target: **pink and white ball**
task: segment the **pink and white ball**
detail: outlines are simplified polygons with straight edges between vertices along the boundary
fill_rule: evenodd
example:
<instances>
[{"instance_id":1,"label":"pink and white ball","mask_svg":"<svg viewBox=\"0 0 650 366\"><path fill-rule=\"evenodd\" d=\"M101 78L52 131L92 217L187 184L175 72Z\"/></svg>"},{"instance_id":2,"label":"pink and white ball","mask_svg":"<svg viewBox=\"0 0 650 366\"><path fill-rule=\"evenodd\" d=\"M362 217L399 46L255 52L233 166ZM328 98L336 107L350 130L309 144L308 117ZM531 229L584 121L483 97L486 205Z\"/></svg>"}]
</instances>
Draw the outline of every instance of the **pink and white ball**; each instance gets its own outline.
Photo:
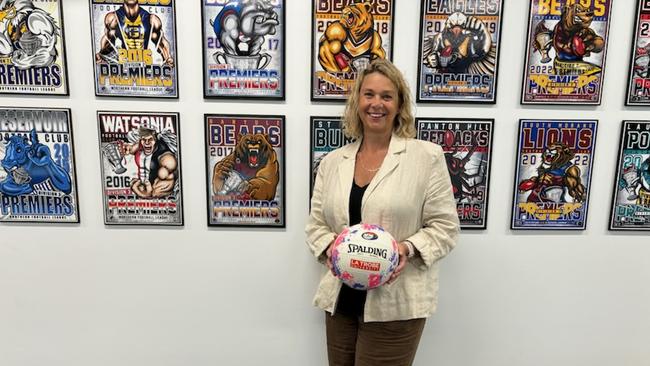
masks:
<instances>
[{"instance_id":1,"label":"pink and white ball","mask_svg":"<svg viewBox=\"0 0 650 366\"><path fill-rule=\"evenodd\" d=\"M384 284L388 279L399 263L399 257L398 244L391 234L384 230L381 226L372 224L358 224L345 229L338 235L333 246L331 258L335 275L347 285L355 289L364 290L376 288Z\"/></svg>"}]
</instances>

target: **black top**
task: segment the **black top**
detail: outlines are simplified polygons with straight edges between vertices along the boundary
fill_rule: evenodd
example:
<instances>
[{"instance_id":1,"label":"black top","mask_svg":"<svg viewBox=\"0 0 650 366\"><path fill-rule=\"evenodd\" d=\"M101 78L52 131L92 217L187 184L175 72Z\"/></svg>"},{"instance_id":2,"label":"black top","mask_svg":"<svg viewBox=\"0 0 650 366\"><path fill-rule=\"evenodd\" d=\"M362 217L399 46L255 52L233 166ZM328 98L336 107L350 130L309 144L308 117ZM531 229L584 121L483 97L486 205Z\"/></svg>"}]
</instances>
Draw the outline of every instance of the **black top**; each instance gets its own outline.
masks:
<instances>
[{"instance_id":1,"label":"black top","mask_svg":"<svg viewBox=\"0 0 650 366\"><path fill-rule=\"evenodd\" d=\"M343 285L339 294L338 303L336 310L337 313L350 316L363 316L367 291L353 289L347 285ZM351 226L361 223L361 207L362 199L368 185L361 187L353 181L349 199L349 225Z\"/></svg>"}]
</instances>

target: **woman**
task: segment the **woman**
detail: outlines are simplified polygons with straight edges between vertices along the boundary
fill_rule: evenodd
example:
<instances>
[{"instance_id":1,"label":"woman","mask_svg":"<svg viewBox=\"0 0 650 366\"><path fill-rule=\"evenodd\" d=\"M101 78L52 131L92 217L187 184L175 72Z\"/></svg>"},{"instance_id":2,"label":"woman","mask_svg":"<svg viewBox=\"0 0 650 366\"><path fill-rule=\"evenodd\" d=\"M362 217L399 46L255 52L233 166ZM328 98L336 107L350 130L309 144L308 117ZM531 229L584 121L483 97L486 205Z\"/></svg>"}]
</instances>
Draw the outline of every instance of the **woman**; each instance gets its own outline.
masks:
<instances>
[{"instance_id":1,"label":"woman","mask_svg":"<svg viewBox=\"0 0 650 366\"><path fill-rule=\"evenodd\" d=\"M323 275L314 300L315 305L326 311L326 326L329 365L384 365L399 366L412 364L426 318L436 310L438 283L438 260L446 255L455 246L459 225L454 198L442 149L431 143L414 139L415 131L410 94L402 73L388 61L379 58L360 74L346 105L343 124L345 134L357 140L330 153L320 163L314 187L309 220L306 226L307 242L314 256L330 269ZM387 284L366 292L345 287L332 273L330 257L333 240L343 228L360 222L378 224L392 234L399 243L400 263Z\"/></svg>"}]
</instances>

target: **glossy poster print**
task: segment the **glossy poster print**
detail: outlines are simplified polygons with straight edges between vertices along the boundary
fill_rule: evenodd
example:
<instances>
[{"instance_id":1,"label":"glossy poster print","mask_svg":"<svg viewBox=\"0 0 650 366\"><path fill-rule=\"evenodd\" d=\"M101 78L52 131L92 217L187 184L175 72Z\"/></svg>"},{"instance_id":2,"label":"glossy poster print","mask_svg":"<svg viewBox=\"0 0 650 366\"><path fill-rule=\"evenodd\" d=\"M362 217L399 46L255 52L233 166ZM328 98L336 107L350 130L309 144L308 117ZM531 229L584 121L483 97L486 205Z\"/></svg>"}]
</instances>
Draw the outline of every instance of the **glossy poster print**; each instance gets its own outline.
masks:
<instances>
[{"instance_id":1,"label":"glossy poster print","mask_svg":"<svg viewBox=\"0 0 650 366\"><path fill-rule=\"evenodd\" d=\"M208 226L285 227L285 199L284 148L285 144L284 125L284 116L236 115L219 115L205 114L205 121Z\"/></svg>"},{"instance_id":2,"label":"glossy poster print","mask_svg":"<svg viewBox=\"0 0 650 366\"><path fill-rule=\"evenodd\" d=\"M486 229L487 220L488 198L491 161L492 140L494 120L488 119L437 119L417 118L416 122L417 138L435 143L442 147L450 176L460 222L463 229Z\"/></svg>"},{"instance_id":3,"label":"glossy poster print","mask_svg":"<svg viewBox=\"0 0 650 366\"><path fill-rule=\"evenodd\" d=\"M79 223L79 215L72 128L69 109L56 109L0 108L0 135L3 142L0 146L0 222L71 223Z\"/></svg>"},{"instance_id":4,"label":"glossy poster print","mask_svg":"<svg viewBox=\"0 0 650 366\"><path fill-rule=\"evenodd\" d=\"M566 104L595 105L600 104L604 71L611 10L611 0L531 0L527 43L526 60L524 72L521 104Z\"/></svg>"},{"instance_id":5,"label":"glossy poster print","mask_svg":"<svg viewBox=\"0 0 650 366\"><path fill-rule=\"evenodd\" d=\"M312 193L315 180L320 163L325 156L330 152L352 141L352 139L345 137L342 128L342 122L340 117L311 117L310 126L310 164L311 168L310 173L310 198Z\"/></svg>"},{"instance_id":6,"label":"glossy poster print","mask_svg":"<svg viewBox=\"0 0 650 366\"><path fill-rule=\"evenodd\" d=\"M632 48L631 64L628 73L628 86L626 100L626 105L635 105L646 106L650 105L650 1L646 0L639 0L637 6L635 33Z\"/></svg>"},{"instance_id":7,"label":"glossy poster print","mask_svg":"<svg viewBox=\"0 0 650 366\"><path fill-rule=\"evenodd\" d=\"M614 192L609 230L650 231L650 121L623 121L614 187Z\"/></svg>"},{"instance_id":8,"label":"glossy poster print","mask_svg":"<svg viewBox=\"0 0 650 366\"><path fill-rule=\"evenodd\" d=\"M423 0L420 23L419 72L417 102L475 102L496 103L497 64L500 42L502 11L502 0L468 1L449 1Z\"/></svg>"},{"instance_id":9,"label":"glossy poster print","mask_svg":"<svg viewBox=\"0 0 650 366\"><path fill-rule=\"evenodd\" d=\"M285 17L284 0L202 0L202 9L204 98L231 97L240 98L245 97L267 99L284 99L285 77L284 67L285 63Z\"/></svg>"},{"instance_id":10,"label":"glossy poster print","mask_svg":"<svg viewBox=\"0 0 650 366\"><path fill-rule=\"evenodd\" d=\"M393 25L395 0L312 0L313 13L312 18L312 73L311 78L312 100L345 100L353 87L357 74L368 66L371 61L377 58L392 59Z\"/></svg>"},{"instance_id":11,"label":"glossy poster print","mask_svg":"<svg viewBox=\"0 0 650 366\"><path fill-rule=\"evenodd\" d=\"M519 135L511 229L546 229L577 230L586 228L587 212L597 128L597 120L520 120Z\"/></svg>"},{"instance_id":12,"label":"glossy poster print","mask_svg":"<svg viewBox=\"0 0 650 366\"><path fill-rule=\"evenodd\" d=\"M62 8L60 0L0 0L0 94L9 94L68 95L68 90L66 54L64 38Z\"/></svg>"},{"instance_id":13,"label":"glossy poster print","mask_svg":"<svg viewBox=\"0 0 650 366\"><path fill-rule=\"evenodd\" d=\"M95 92L97 96L154 97L165 98L178 98L178 86L175 0L90 0L93 58L95 65Z\"/></svg>"},{"instance_id":14,"label":"glossy poster print","mask_svg":"<svg viewBox=\"0 0 650 366\"><path fill-rule=\"evenodd\" d=\"M180 136L179 115L174 113L118 112L99 111L98 116L104 212L104 222L108 225L144 224L149 225L183 225L183 207L181 177Z\"/></svg>"}]
</instances>

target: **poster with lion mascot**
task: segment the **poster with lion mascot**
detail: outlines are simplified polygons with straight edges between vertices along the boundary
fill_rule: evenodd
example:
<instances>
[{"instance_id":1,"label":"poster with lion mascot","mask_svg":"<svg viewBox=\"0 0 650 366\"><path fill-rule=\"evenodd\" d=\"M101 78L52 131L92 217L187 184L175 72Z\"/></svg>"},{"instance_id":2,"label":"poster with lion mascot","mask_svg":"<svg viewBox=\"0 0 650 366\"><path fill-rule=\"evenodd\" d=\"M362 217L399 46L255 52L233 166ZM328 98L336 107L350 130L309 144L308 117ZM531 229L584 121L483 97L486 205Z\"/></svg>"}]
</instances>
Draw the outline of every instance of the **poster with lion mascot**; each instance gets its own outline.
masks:
<instances>
[{"instance_id":1,"label":"poster with lion mascot","mask_svg":"<svg viewBox=\"0 0 650 366\"><path fill-rule=\"evenodd\" d=\"M312 100L345 100L349 94L357 74L368 66L374 59L381 58L392 59L393 21L395 0L352 0L348 1L326 0L315 0L313 4L314 12L312 18Z\"/></svg>"},{"instance_id":2,"label":"poster with lion mascot","mask_svg":"<svg viewBox=\"0 0 650 366\"><path fill-rule=\"evenodd\" d=\"M516 229L549 229L580 230L586 227L587 212L597 128L597 120L520 120L519 137L511 228Z\"/></svg>"},{"instance_id":3,"label":"poster with lion mascot","mask_svg":"<svg viewBox=\"0 0 650 366\"><path fill-rule=\"evenodd\" d=\"M533 0L530 9L526 59L521 100L521 104L565 104L596 105L600 104L602 91L611 9L611 0L598 0L586 1L564 0L545 2Z\"/></svg>"},{"instance_id":4,"label":"poster with lion mascot","mask_svg":"<svg viewBox=\"0 0 650 366\"><path fill-rule=\"evenodd\" d=\"M208 200L208 224L212 226L226 225L231 226L261 226L284 227L284 149L283 116L247 116L205 115L206 135L206 149Z\"/></svg>"}]
</instances>

